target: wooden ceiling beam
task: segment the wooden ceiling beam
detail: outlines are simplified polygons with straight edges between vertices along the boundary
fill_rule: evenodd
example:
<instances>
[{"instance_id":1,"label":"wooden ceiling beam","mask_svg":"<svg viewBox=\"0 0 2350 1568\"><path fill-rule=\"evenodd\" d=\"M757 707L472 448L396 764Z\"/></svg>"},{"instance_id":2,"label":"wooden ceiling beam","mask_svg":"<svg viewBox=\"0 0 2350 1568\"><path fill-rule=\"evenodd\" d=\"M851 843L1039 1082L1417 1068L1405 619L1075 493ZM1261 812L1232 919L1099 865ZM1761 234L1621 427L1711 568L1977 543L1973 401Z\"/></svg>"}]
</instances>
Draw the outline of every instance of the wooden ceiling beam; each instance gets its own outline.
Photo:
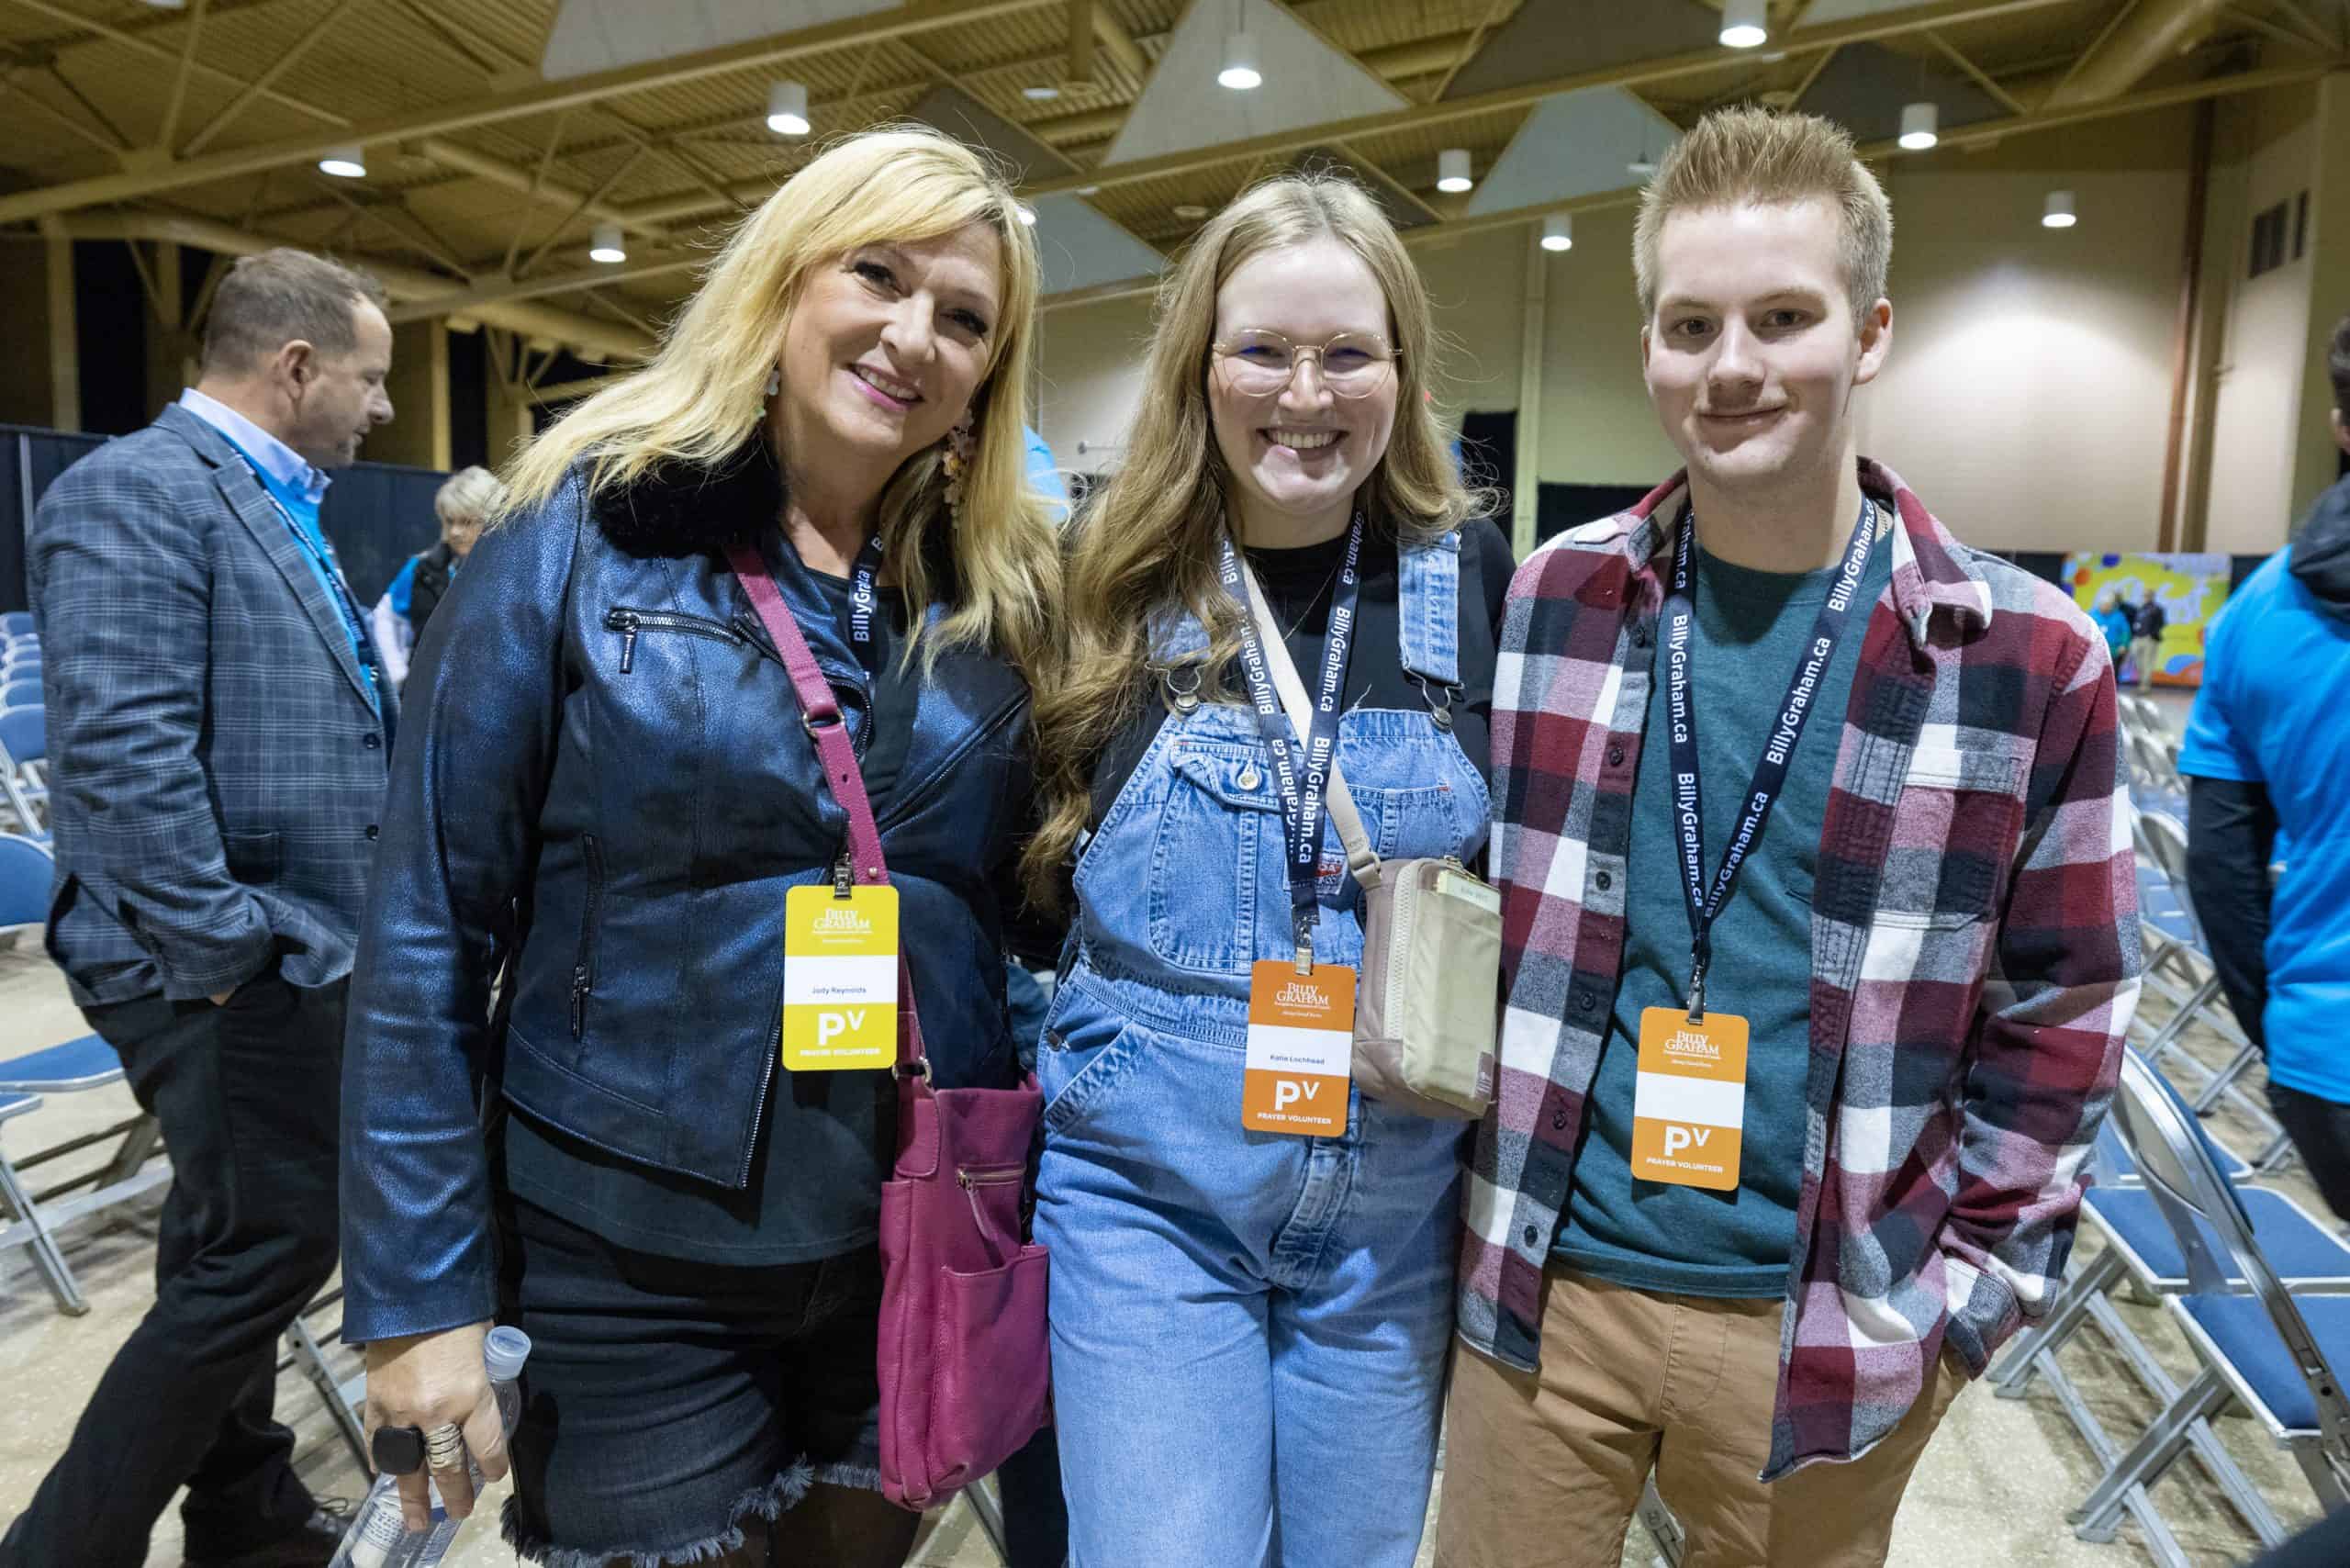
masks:
<instances>
[{"instance_id":1,"label":"wooden ceiling beam","mask_svg":"<svg viewBox=\"0 0 2350 1568\"><path fill-rule=\"evenodd\" d=\"M277 80L350 13L359 0L338 0L298 38L283 49L262 75L242 88L236 97L176 151L182 158L195 156L256 101L270 93ZM168 137L158 140L168 144Z\"/></svg>"},{"instance_id":2,"label":"wooden ceiling beam","mask_svg":"<svg viewBox=\"0 0 2350 1568\"><path fill-rule=\"evenodd\" d=\"M135 31L91 19L50 0L6 0L6 4L82 30L92 38L116 43L148 57L176 65L180 57L171 50L153 42ZM336 126L350 125L348 117L273 89L266 95L271 101ZM246 84L236 73L197 61L191 67L196 74L241 87Z\"/></svg>"},{"instance_id":3,"label":"wooden ceiling beam","mask_svg":"<svg viewBox=\"0 0 2350 1568\"><path fill-rule=\"evenodd\" d=\"M234 150L0 196L0 221L10 221L125 201L313 160L344 141L394 142L541 114L555 109L723 74L884 37L907 39L945 27L967 25L1040 9L1059 0L911 0L897 11L838 20L656 61L636 63L501 93L477 95L430 107L350 123L339 131L277 140ZM13 5L44 4L46 0L9 0Z\"/></svg>"}]
</instances>

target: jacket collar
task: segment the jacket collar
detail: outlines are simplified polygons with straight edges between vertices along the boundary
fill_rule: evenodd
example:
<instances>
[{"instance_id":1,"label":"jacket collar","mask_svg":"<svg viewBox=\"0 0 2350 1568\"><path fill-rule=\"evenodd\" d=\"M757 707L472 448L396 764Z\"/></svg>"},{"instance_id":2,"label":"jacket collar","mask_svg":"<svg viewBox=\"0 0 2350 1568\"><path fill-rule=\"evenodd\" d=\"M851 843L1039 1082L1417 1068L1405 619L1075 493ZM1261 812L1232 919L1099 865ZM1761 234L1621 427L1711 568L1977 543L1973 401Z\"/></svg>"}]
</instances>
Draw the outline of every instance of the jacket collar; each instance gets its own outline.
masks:
<instances>
[{"instance_id":1,"label":"jacket collar","mask_svg":"<svg viewBox=\"0 0 2350 1568\"><path fill-rule=\"evenodd\" d=\"M1859 459L1859 478L1863 494L1894 509L1899 525L1893 532L1894 555L1891 586L1896 610L1915 644L1928 645L1931 618L1938 610L1953 617L1963 630L1982 631L1992 619L1992 595L1978 566L1902 480L1890 468L1865 457ZM1621 551L1636 571L1650 567L1668 544L1688 487L1685 468L1655 488L1619 518L1573 532L1595 543L1608 532L1619 532Z\"/></svg>"},{"instance_id":2,"label":"jacket collar","mask_svg":"<svg viewBox=\"0 0 2350 1568\"><path fill-rule=\"evenodd\" d=\"M715 467L676 462L658 462L627 486L596 497L592 510L600 532L616 548L636 556L679 556L702 554L756 539L774 527L782 508L782 478L764 443L754 439Z\"/></svg>"}]
</instances>

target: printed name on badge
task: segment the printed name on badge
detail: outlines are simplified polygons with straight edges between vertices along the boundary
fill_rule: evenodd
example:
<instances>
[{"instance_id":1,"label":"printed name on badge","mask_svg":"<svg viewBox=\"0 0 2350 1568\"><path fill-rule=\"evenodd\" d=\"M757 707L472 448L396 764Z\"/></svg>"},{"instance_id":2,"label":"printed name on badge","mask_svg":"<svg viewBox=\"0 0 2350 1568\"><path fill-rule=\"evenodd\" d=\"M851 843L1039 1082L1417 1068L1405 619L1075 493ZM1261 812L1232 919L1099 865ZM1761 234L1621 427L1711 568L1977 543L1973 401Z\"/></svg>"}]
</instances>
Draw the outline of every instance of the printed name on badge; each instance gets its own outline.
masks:
<instances>
[{"instance_id":1,"label":"printed name on badge","mask_svg":"<svg viewBox=\"0 0 2350 1568\"><path fill-rule=\"evenodd\" d=\"M1646 1008L1641 1015L1630 1174L1639 1180L1729 1192L1739 1186L1749 1036L1749 1021L1739 1015L1711 1011L1695 1023L1683 1007Z\"/></svg>"},{"instance_id":2,"label":"printed name on badge","mask_svg":"<svg viewBox=\"0 0 2350 1568\"><path fill-rule=\"evenodd\" d=\"M787 894L786 976L782 1025L782 1060L793 1071L888 1069L896 1061L899 967L898 890L886 886L856 887L844 900L829 883L789 889Z\"/></svg>"},{"instance_id":3,"label":"printed name on badge","mask_svg":"<svg viewBox=\"0 0 2350 1568\"><path fill-rule=\"evenodd\" d=\"M1310 974L1300 975L1292 959L1268 959L1253 965L1244 1085L1243 1125L1248 1130L1304 1136L1342 1137L1347 1125L1357 971L1346 966L1316 965Z\"/></svg>"}]
</instances>

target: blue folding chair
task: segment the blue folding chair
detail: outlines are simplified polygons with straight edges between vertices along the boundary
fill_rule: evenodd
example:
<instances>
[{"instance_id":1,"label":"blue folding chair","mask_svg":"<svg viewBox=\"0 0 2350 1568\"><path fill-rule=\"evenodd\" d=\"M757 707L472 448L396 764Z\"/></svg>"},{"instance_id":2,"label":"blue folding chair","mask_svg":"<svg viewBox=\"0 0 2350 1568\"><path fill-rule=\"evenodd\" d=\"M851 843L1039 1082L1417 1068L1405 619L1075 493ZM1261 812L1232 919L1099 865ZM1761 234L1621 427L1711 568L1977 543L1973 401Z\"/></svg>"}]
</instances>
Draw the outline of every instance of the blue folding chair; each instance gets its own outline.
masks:
<instances>
[{"instance_id":1,"label":"blue folding chair","mask_svg":"<svg viewBox=\"0 0 2350 1568\"><path fill-rule=\"evenodd\" d=\"M53 878L53 857L45 845L20 835L0 834L0 947L13 946L22 935L40 932L45 925Z\"/></svg>"},{"instance_id":2,"label":"blue folding chair","mask_svg":"<svg viewBox=\"0 0 2350 1568\"><path fill-rule=\"evenodd\" d=\"M49 1216L28 1192L17 1169L0 1148L0 1252L21 1247L28 1249L62 1310L77 1316L88 1310L60 1249ZM34 1094L0 1095L0 1124L40 1108L43 1101Z\"/></svg>"},{"instance_id":3,"label":"blue folding chair","mask_svg":"<svg viewBox=\"0 0 2350 1568\"><path fill-rule=\"evenodd\" d=\"M2268 1140L2253 1162L2259 1170L2272 1170L2292 1156L2291 1143L2267 1106L2244 1092L2237 1082L2260 1057L2230 1011L2187 884L2188 831L2178 818L2162 811L2140 812L2135 834L2141 852L2151 860L2154 878L2140 870L2142 918L2161 939L2144 966L2144 986L2175 1004L2172 1015L2143 1046L2150 1064L2165 1069L2165 1058L2190 1070L2199 1080L2192 1108L2201 1114L2224 1100L2264 1130ZM2230 1061L2214 1070L2179 1044L2188 1026L2199 1023L2233 1047Z\"/></svg>"},{"instance_id":4,"label":"blue folding chair","mask_svg":"<svg viewBox=\"0 0 2350 1568\"><path fill-rule=\"evenodd\" d=\"M45 706L0 710L0 801L16 819L17 832L44 839L50 834L45 812L49 788L41 767L45 759Z\"/></svg>"},{"instance_id":5,"label":"blue folding chair","mask_svg":"<svg viewBox=\"0 0 2350 1568\"><path fill-rule=\"evenodd\" d=\"M28 636L36 634L34 616L28 611L15 611L0 612L0 633L12 637Z\"/></svg>"},{"instance_id":6,"label":"blue folding chair","mask_svg":"<svg viewBox=\"0 0 2350 1568\"><path fill-rule=\"evenodd\" d=\"M2225 1182L2184 1096L2135 1053L2127 1053L2114 1112L2191 1282L2187 1293L2164 1296L2162 1305L2203 1364L2196 1377L2172 1395L2135 1444L2112 1461L2075 1517L2076 1536L2092 1541L2111 1540L2125 1512L2190 1448L2210 1464L2203 1448L2211 1417L2238 1404L2295 1458L2328 1512L2350 1506L2350 1406L2333 1367L2350 1363L2350 1296L2294 1294L2263 1244L2244 1191ZM2227 1493L2265 1546L2281 1543L2287 1531L2238 1470Z\"/></svg>"},{"instance_id":7,"label":"blue folding chair","mask_svg":"<svg viewBox=\"0 0 2350 1568\"><path fill-rule=\"evenodd\" d=\"M118 1137L120 1143L105 1165L38 1192L8 1191L7 1203L20 1222L50 1240L36 1253L61 1310L76 1316L89 1310L53 1237L69 1223L140 1196L171 1180L171 1167L161 1159L160 1128L155 1119L141 1113L108 1127L65 1141L16 1163L10 1178L40 1165ZM0 1062L0 1094L43 1095L90 1091L120 1081L124 1075L119 1058L99 1036L93 1034Z\"/></svg>"},{"instance_id":8,"label":"blue folding chair","mask_svg":"<svg viewBox=\"0 0 2350 1568\"><path fill-rule=\"evenodd\" d=\"M43 701L42 685L38 678L0 679L0 711L42 705Z\"/></svg>"}]
</instances>

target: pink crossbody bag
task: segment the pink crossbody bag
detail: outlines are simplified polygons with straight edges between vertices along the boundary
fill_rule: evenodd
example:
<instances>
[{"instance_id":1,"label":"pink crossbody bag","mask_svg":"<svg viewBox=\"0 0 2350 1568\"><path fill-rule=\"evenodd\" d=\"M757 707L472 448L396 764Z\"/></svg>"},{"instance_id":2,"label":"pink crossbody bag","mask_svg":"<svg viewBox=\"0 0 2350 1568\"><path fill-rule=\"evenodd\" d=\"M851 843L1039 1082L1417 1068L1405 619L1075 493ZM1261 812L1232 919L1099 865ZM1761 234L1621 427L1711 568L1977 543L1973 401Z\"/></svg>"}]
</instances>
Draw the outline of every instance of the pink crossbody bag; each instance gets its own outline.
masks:
<instances>
[{"instance_id":1,"label":"pink crossbody bag","mask_svg":"<svg viewBox=\"0 0 2350 1568\"><path fill-rule=\"evenodd\" d=\"M902 946L899 960L898 1126L893 1174L882 1184L880 1247L884 1274L878 1350L880 1490L901 1507L923 1510L990 1473L1035 1436L1047 1413L1046 1250L1024 1240L1021 1212L1042 1098L1033 1075L1013 1089L934 1088ZM890 879L871 805L835 697L757 550L739 545L729 550L731 566L785 664L831 790L848 814L852 877L858 884L885 885Z\"/></svg>"}]
</instances>

